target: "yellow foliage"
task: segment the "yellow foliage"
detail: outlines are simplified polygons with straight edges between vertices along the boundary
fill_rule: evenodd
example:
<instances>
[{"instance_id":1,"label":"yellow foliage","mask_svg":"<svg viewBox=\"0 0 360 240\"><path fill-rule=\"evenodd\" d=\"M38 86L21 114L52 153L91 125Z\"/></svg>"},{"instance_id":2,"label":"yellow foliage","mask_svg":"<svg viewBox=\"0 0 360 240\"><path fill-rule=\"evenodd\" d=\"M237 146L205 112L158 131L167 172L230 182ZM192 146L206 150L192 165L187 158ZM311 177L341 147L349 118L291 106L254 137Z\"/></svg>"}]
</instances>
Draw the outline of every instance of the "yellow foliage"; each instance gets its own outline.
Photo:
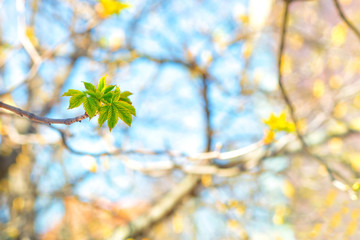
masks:
<instances>
[{"instance_id":1,"label":"yellow foliage","mask_svg":"<svg viewBox=\"0 0 360 240\"><path fill-rule=\"evenodd\" d=\"M346 232L344 233L348 236L351 236L355 234L356 230L358 229L357 222L358 221L351 221L347 226Z\"/></svg>"},{"instance_id":2,"label":"yellow foliage","mask_svg":"<svg viewBox=\"0 0 360 240\"><path fill-rule=\"evenodd\" d=\"M330 77L329 82L329 86L334 89L336 89L340 88L343 84L343 79L338 75L334 75Z\"/></svg>"},{"instance_id":3,"label":"yellow foliage","mask_svg":"<svg viewBox=\"0 0 360 240\"><path fill-rule=\"evenodd\" d=\"M304 37L297 33L289 33L289 45L295 49L299 49L303 46L304 42Z\"/></svg>"},{"instance_id":4,"label":"yellow foliage","mask_svg":"<svg viewBox=\"0 0 360 240\"><path fill-rule=\"evenodd\" d=\"M324 165L320 165L318 168L318 174L321 176L327 176L328 174L328 172L325 166Z\"/></svg>"},{"instance_id":5,"label":"yellow foliage","mask_svg":"<svg viewBox=\"0 0 360 240\"><path fill-rule=\"evenodd\" d=\"M243 55L244 59L249 59L252 53L253 49L253 45L248 42L244 44L242 50Z\"/></svg>"},{"instance_id":6,"label":"yellow foliage","mask_svg":"<svg viewBox=\"0 0 360 240\"><path fill-rule=\"evenodd\" d=\"M239 201L235 200L230 200L228 203L229 208L235 208L239 205Z\"/></svg>"},{"instance_id":7,"label":"yellow foliage","mask_svg":"<svg viewBox=\"0 0 360 240\"><path fill-rule=\"evenodd\" d=\"M296 125L297 129L301 132L304 132L306 130L307 126L307 121L304 117L303 119L299 119L296 123Z\"/></svg>"},{"instance_id":8,"label":"yellow foliage","mask_svg":"<svg viewBox=\"0 0 360 240\"><path fill-rule=\"evenodd\" d=\"M350 154L349 158L351 166L354 170L359 171L360 171L360 154L358 153L353 153L351 154Z\"/></svg>"},{"instance_id":9,"label":"yellow foliage","mask_svg":"<svg viewBox=\"0 0 360 240\"><path fill-rule=\"evenodd\" d=\"M342 216L341 212L338 212L334 214L329 223L328 227L332 229L336 228L337 227L338 227L341 222L342 218Z\"/></svg>"},{"instance_id":10,"label":"yellow foliage","mask_svg":"<svg viewBox=\"0 0 360 240\"><path fill-rule=\"evenodd\" d=\"M272 219L274 224L279 225L284 224L284 216L282 215L275 214Z\"/></svg>"},{"instance_id":11,"label":"yellow foliage","mask_svg":"<svg viewBox=\"0 0 360 240\"><path fill-rule=\"evenodd\" d=\"M332 206L337 196L337 191L335 189L331 189L325 199L324 205L327 207L328 207Z\"/></svg>"},{"instance_id":12,"label":"yellow foliage","mask_svg":"<svg viewBox=\"0 0 360 240\"><path fill-rule=\"evenodd\" d=\"M347 132L348 130L348 128L346 124L340 121L331 121L327 127L327 132L330 134L342 134Z\"/></svg>"},{"instance_id":13,"label":"yellow foliage","mask_svg":"<svg viewBox=\"0 0 360 240\"><path fill-rule=\"evenodd\" d=\"M89 170L90 172L95 173L97 170L97 166L96 159L94 157L90 156L84 156L82 160L82 163L85 169Z\"/></svg>"},{"instance_id":14,"label":"yellow foliage","mask_svg":"<svg viewBox=\"0 0 360 240\"><path fill-rule=\"evenodd\" d=\"M100 4L98 6L97 4L97 9L96 9L100 17L105 18L115 14L118 14L123 10L131 7L132 6L128 3L118 2L120 1L114 0L99 0Z\"/></svg>"},{"instance_id":15,"label":"yellow foliage","mask_svg":"<svg viewBox=\"0 0 360 240\"><path fill-rule=\"evenodd\" d=\"M0 182L0 191L3 192L7 192L8 190L8 180L6 179L2 179Z\"/></svg>"},{"instance_id":16,"label":"yellow foliage","mask_svg":"<svg viewBox=\"0 0 360 240\"><path fill-rule=\"evenodd\" d=\"M280 205L276 207L275 214L272 219L274 224L279 225L284 224L285 220L285 216L288 214L288 210L286 206L282 205Z\"/></svg>"},{"instance_id":17,"label":"yellow foliage","mask_svg":"<svg viewBox=\"0 0 360 240\"><path fill-rule=\"evenodd\" d=\"M275 139L275 132L272 130L265 130L265 135L263 139L264 144L267 144L265 145L272 143Z\"/></svg>"},{"instance_id":18,"label":"yellow foliage","mask_svg":"<svg viewBox=\"0 0 360 240\"><path fill-rule=\"evenodd\" d=\"M227 226L230 228L234 229L239 228L239 224L238 221L237 221L234 219L229 219L227 223Z\"/></svg>"},{"instance_id":19,"label":"yellow foliage","mask_svg":"<svg viewBox=\"0 0 360 240\"><path fill-rule=\"evenodd\" d=\"M346 25L342 23L340 23L333 28L331 32L331 43L336 46L338 47L344 44L345 40L346 42L347 29Z\"/></svg>"},{"instance_id":20,"label":"yellow foliage","mask_svg":"<svg viewBox=\"0 0 360 240\"><path fill-rule=\"evenodd\" d=\"M340 4L344 5L348 5L353 1L351 0L340 0Z\"/></svg>"},{"instance_id":21,"label":"yellow foliage","mask_svg":"<svg viewBox=\"0 0 360 240\"><path fill-rule=\"evenodd\" d=\"M219 201L217 201L216 204L216 208L219 212L224 213L226 212L227 208L227 206L223 203Z\"/></svg>"},{"instance_id":22,"label":"yellow foliage","mask_svg":"<svg viewBox=\"0 0 360 240\"><path fill-rule=\"evenodd\" d=\"M249 23L249 16L245 14L240 14L236 17L236 21L237 20L242 23L246 25L247 24Z\"/></svg>"},{"instance_id":23,"label":"yellow foliage","mask_svg":"<svg viewBox=\"0 0 360 240\"><path fill-rule=\"evenodd\" d=\"M293 67L292 59L287 55L283 55L281 58L282 61L281 62L280 72L285 75L288 74L290 74L292 71L292 65Z\"/></svg>"},{"instance_id":24,"label":"yellow foliage","mask_svg":"<svg viewBox=\"0 0 360 240\"><path fill-rule=\"evenodd\" d=\"M20 233L18 229L14 227L10 227L12 226L9 227L5 229L7 235L11 238L16 238L18 237Z\"/></svg>"},{"instance_id":25,"label":"yellow foliage","mask_svg":"<svg viewBox=\"0 0 360 240\"><path fill-rule=\"evenodd\" d=\"M113 232L113 227L108 224L106 224L102 223L102 224L97 222L93 228L94 229L89 229L94 231L94 235L98 231L103 238L106 239L111 237Z\"/></svg>"},{"instance_id":26,"label":"yellow foliage","mask_svg":"<svg viewBox=\"0 0 360 240\"><path fill-rule=\"evenodd\" d=\"M278 116L276 116L272 113L269 117L269 118L262 121L273 131L277 131L294 132L295 130L295 124L292 122L286 120L287 116L285 111L284 111Z\"/></svg>"},{"instance_id":27,"label":"yellow foliage","mask_svg":"<svg viewBox=\"0 0 360 240\"><path fill-rule=\"evenodd\" d=\"M39 44L38 39L36 37L35 32L33 27L26 27L26 35L31 43L35 46L33 47L37 47Z\"/></svg>"},{"instance_id":28,"label":"yellow foliage","mask_svg":"<svg viewBox=\"0 0 360 240\"><path fill-rule=\"evenodd\" d=\"M360 183L359 182L355 182L357 183L354 183L351 187L353 191L358 192L360 189Z\"/></svg>"},{"instance_id":29,"label":"yellow foliage","mask_svg":"<svg viewBox=\"0 0 360 240\"><path fill-rule=\"evenodd\" d=\"M16 163L20 166L24 166L30 163L30 160L29 155L23 152L19 154L16 158Z\"/></svg>"},{"instance_id":30,"label":"yellow foliage","mask_svg":"<svg viewBox=\"0 0 360 240\"><path fill-rule=\"evenodd\" d=\"M204 187L208 187L212 185L212 176L210 175L202 175L201 178L201 182Z\"/></svg>"},{"instance_id":31,"label":"yellow foliage","mask_svg":"<svg viewBox=\"0 0 360 240\"><path fill-rule=\"evenodd\" d=\"M360 131L360 117L358 117L353 119L352 119L349 124L349 126L351 130Z\"/></svg>"},{"instance_id":32,"label":"yellow foliage","mask_svg":"<svg viewBox=\"0 0 360 240\"><path fill-rule=\"evenodd\" d=\"M359 209L354 209L351 214L351 216L352 220L357 220L359 216Z\"/></svg>"},{"instance_id":33,"label":"yellow foliage","mask_svg":"<svg viewBox=\"0 0 360 240\"><path fill-rule=\"evenodd\" d=\"M313 87L313 96L317 98L321 98L324 95L325 91L325 85L323 81L319 79L318 79L316 80L315 81Z\"/></svg>"},{"instance_id":34,"label":"yellow foliage","mask_svg":"<svg viewBox=\"0 0 360 240\"><path fill-rule=\"evenodd\" d=\"M236 206L236 212L240 214L240 215L244 215L246 210L246 206L244 204L240 204L237 208Z\"/></svg>"},{"instance_id":35,"label":"yellow foliage","mask_svg":"<svg viewBox=\"0 0 360 240\"><path fill-rule=\"evenodd\" d=\"M343 208L342 206L341 213L343 214L347 214L349 212L349 208L345 206Z\"/></svg>"},{"instance_id":36,"label":"yellow foliage","mask_svg":"<svg viewBox=\"0 0 360 240\"><path fill-rule=\"evenodd\" d=\"M284 194L287 198L292 199L294 197L295 193L295 189L292 184L288 181L286 180L283 185L282 190Z\"/></svg>"},{"instance_id":37,"label":"yellow foliage","mask_svg":"<svg viewBox=\"0 0 360 240\"><path fill-rule=\"evenodd\" d=\"M328 143L329 149L332 154L338 154L342 152L342 149L343 143L342 139L337 137L334 137L330 139Z\"/></svg>"},{"instance_id":38,"label":"yellow foliage","mask_svg":"<svg viewBox=\"0 0 360 240\"><path fill-rule=\"evenodd\" d=\"M184 218L181 214L177 213L175 214L174 215L172 220L172 224L174 232L178 234L182 232L183 232L184 228Z\"/></svg>"},{"instance_id":39,"label":"yellow foliage","mask_svg":"<svg viewBox=\"0 0 360 240\"><path fill-rule=\"evenodd\" d=\"M13 177L17 175L20 171L21 170L19 165L15 163L16 164L12 164L9 168L9 175Z\"/></svg>"},{"instance_id":40,"label":"yellow foliage","mask_svg":"<svg viewBox=\"0 0 360 240\"><path fill-rule=\"evenodd\" d=\"M353 101L353 103L356 108L360 108L360 94L359 94L357 95L356 95Z\"/></svg>"},{"instance_id":41,"label":"yellow foliage","mask_svg":"<svg viewBox=\"0 0 360 240\"><path fill-rule=\"evenodd\" d=\"M349 60L346 66L345 71L347 73L350 75L357 73L359 73L360 71L360 58L359 56L354 58L349 59Z\"/></svg>"},{"instance_id":42,"label":"yellow foliage","mask_svg":"<svg viewBox=\"0 0 360 240\"><path fill-rule=\"evenodd\" d=\"M320 223L316 223L318 224L315 224L311 232L310 233L310 237L314 238L318 236L321 230L322 226L322 224Z\"/></svg>"},{"instance_id":43,"label":"yellow foliage","mask_svg":"<svg viewBox=\"0 0 360 240\"><path fill-rule=\"evenodd\" d=\"M94 163L90 165L89 170L90 172L95 173L97 172L97 165L94 161Z\"/></svg>"},{"instance_id":44,"label":"yellow foliage","mask_svg":"<svg viewBox=\"0 0 360 240\"><path fill-rule=\"evenodd\" d=\"M20 197L18 197L14 199L12 203L12 207L14 210L19 211L23 210L25 205L25 200L22 198Z\"/></svg>"},{"instance_id":45,"label":"yellow foliage","mask_svg":"<svg viewBox=\"0 0 360 240\"><path fill-rule=\"evenodd\" d=\"M336 105L334 109L334 117L338 118L342 118L347 114L348 110L348 105L344 102L340 102L337 104Z\"/></svg>"}]
</instances>

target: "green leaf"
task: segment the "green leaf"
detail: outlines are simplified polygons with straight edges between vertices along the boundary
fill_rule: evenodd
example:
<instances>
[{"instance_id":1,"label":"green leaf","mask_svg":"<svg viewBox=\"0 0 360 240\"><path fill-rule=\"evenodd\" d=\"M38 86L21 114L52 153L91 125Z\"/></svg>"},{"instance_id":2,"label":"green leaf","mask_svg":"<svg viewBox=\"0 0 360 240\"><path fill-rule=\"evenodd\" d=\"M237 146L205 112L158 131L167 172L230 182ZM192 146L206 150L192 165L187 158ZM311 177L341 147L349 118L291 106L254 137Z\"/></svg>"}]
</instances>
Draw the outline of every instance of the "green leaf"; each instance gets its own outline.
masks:
<instances>
[{"instance_id":1,"label":"green leaf","mask_svg":"<svg viewBox=\"0 0 360 240\"><path fill-rule=\"evenodd\" d=\"M109 105L108 112L107 110L108 114L107 118L108 122L108 126L110 131L114 128L118 121L118 112L117 108L113 105L111 105L110 107Z\"/></svg>"},{"instance_id":2,"label":"green leaf","mask_svg":"<svg viewBox=\"0 0 360 240\"><path fill-rule=\"evenodd\" d=\"M102 90L104 94L105 94L109 92L114 88L115 88L115 85L109 85L104 88L102 89L104 90Z\"/></svg>"},{"instance_id":3,"label":"green leaf","mask_svg":"<svg viewBox=\"0 0 360 240\"><path fill-rule=\"evenodd\" d=\"M69 109L75 108L83 104L83 107L88 115L90 119L97 114L99 114L98 122L100 127L107 121L108 126L110 131L114 128L120 119L130 127L134 116L136 117L136 111L132 103L128 97L132 95L132 93L128 91L121 93L120 88L115 85L106 85L106 75L100 79L97 88L92 84L87 82L83 82L83 83L87 91L82 91L70 89L62 95L71 97L69 103Z\"/></svg>"},{"instance_id":4,"label":"green leaf","mask_svg":"<svg viewBox=\"0 0 360 240\"><path fill-rule=\"evenodd\" d=\"M102 126L107 119L108 118L108 114L109 106L102 106L99 111L99 116L98 120L99 128Z\"/></svg>"},{"instance_id":5,"label":"green leaf","mask_svg":"<svg viewBox=\"0 0 360 240\"><path fill-rule=\"evenodd\" d=\"M77 107L81 105L86 99L86 94L82 92L80 92L80 94L75 95L70 98L69 105L68 109L72 109Z\"/></svg>"},{"instance_id":6,"label":"green leaf","mask_svg":"<svg viewBox=\"0 0 360 240\"><path fill-rule=\"evenodd\" d=\"M86 89L95 93L96 91L96 89L94 85L90 83L86 82L83 82L84 85Z\"/></svg>"},{"instance_id":7,"label":"green leaf","mask_svg":"<svg viewBox=\"0 0 360 240\"><path fill-rule=\"evenodd\" d=\"M96 113L100 106L99 101L95 98L91 97L87 97L83 104L84 108L84 109L89 116L90 119L95 116Z\"/></svg>"},{"instance_id":8,"label":"green leaf","mask_svg":"<svg viewBox=\"0 0 360 240\"><path fill-rule=\"evenodd\" d=\"M87 95L88 94L92 97L98 99L97 94L91 91L86 91Z\"/></svg>"},{"instance_id":9,"label":"green leaf","mask_svg":"<svg viewBox=\"0 0 360 240\"><path fill-rule=\"evenodd\" d=\"M99 100L102 98L103 94L101 91L100 93L97 89L95 96L96 94L96 98Z\"/></svg>"},{"instance_id":10,"label":"green leaf","mask_svg":"<svg viewBox=\"0 0 360 240\"><path fill-rule=\"evenodd\" d=\"M110 92L104 95L103 96L101 100L104 104L105 103L110 104L112 101L113 96L113 92Z\"/></svg>"},{"instance_id":11,"label":"green leaf","mask_svg":"<svg viewBox=\"0 0 360 240\"><path fill-rule=\"evenodd\" d=\"M121 97L127 97L133 94L134 93L132 93L128 91L125 91L121 93Z\"/></svg>"},{"instance_id":12,"label":"green leaf","mask_svg":"<svg viewBox=\"0 0 360 240\"><path fill-rule=\"evenodd\" d=\"M120 106L127 109L129 113L130 113L134 116L136 117L136 112L135 108L131 105L123 101L119 101L115 103L117 105L115 106Z\"/></svg>"},{"instance_id":13,"label":"green leaf","mask_svg":"<svg viewBox=\"0 0 360 240\"><path fill-rule=\"evenodd\" d=\"M120 94L120 90L117 86L116 88L113 93L114 93L112 99L113 102L118 101L120 97L121 93Z\"/></svg>"},{"instance_id":14,"label":"green leaf","mask_svg":"<svg viewBox=\"0 0 360 240\"><path fill-rule=\"evenodd\" d=\"M119 119L120 118L125 123L129 126L131 126L132 121L132 117L128 109L123 106L124 105L119 104L119 102L114 102L113 105L117 111Z\"/></svg>"},{"instance_id":15,"label":"green leaf","mask_svg":"<svg viewBox=\"0 0 360 240\"><path fill-rule=\"evenodd\" d=\"M100 91L102 91L106 85L106 79L107 75L106 75L102 77L99 82L97 90L98 89Z\"/></svg>"},{"instance_id":16,"label":"green leaf","mask_svg":"<svg viewBox=\"0 0 360 240\"><path fill-rule=\"evenodd\" d=\"M132 104L132 103L128 97L123 97L121 94L121 99L120 97L119 101L123 101L128 103L131 104Z\"/></svg>"},{"instance_id":17,"label":"green leaf","mask_svg":"<svg viewBox=\"0 0 360 240\"><path fill-rule=\"evenodd\" d=\"M72 89L70 89L61 96L73 96L79 94L81 94L81 91Z\"/></svg>"}]
</instances>

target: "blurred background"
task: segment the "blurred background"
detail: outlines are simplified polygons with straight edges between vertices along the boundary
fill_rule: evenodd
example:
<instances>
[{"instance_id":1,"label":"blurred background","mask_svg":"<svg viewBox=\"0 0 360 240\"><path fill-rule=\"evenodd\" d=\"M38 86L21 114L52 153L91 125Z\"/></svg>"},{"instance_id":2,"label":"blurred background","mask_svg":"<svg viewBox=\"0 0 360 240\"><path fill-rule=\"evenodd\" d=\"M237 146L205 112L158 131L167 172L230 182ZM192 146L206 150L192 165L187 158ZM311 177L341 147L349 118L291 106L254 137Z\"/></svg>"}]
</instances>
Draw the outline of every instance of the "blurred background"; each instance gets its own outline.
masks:
<instances>
[{"instance_id":1,"label":"blurred background","mask_svg":"<svg viewBox=\"0 0 360 240\"><path fill-rule=\"evenodd\" d=\"M230 239L280 240L307 239L360 239L359 221L360 157L359 137L360 125L360 39L338 15L341 8L352 23L360 28L360 2L352 0L293 0L290 5L284 54L278 56L285 2L280 0L133 0L125 2L107 0L0 0L0 101L41 116L56 118L71 118L85 113L81 108L68 110L68 98L60 96L69 89L84 90L82 80L96 85L101 77L107 74L107 84L117 84L122 91L130 91L135 94L130 97L137 111L131 128L120 122L110 133L106 125L98 128L97 117L67 126L37 124L0 108L0 239ZM295 108L296 126L307 142L310 152L304 151L295 133L277 132L273 140L268 133L269 127L263 122L273 113L276 117L284 110L291 121L288 108L278 87L279 72L284 79L285 87ZM277 60L280 56L283 62L279 70Z\"/></svg>"}]
</instances>

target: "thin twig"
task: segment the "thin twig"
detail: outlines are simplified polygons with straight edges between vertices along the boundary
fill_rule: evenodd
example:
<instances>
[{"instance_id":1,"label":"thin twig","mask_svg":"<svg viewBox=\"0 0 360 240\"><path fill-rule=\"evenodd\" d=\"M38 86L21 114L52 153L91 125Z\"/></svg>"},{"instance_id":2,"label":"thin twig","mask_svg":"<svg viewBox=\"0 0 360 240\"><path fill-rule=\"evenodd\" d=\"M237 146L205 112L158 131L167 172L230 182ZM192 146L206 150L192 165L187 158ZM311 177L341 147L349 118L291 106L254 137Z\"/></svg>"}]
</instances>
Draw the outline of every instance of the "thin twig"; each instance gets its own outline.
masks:
<instances>
[{"instance_id":1,"label":"thin twig","mask_svg":"<svg viewBox=\"0 0 360 240\"><path fill-rule=\"evenodd\" d=\"M280 41L280 45L278 55L278 81L279 87L281 91L282 96L288 107L290 112L291 117L295 125L296 134L298 138L301 143L304 152L322 164L326 169L329 175L332 182L334 182L336 179L332 170L323 158L317 155L312 154L299 129L296 125L297 121L297 118L295 114L295 110L287 92L286 92L283 81L283 77L281 71L282 62L282 58L286 42L287 24L288 23L289 11L291 0L284 0L285 4L285 10L283 18L282 28Z\"/></svg>"},{"instance_id":2,"label":"thin twig","mask_svg":"<svg viewBox=\"0 0 360 240\"><path fill-rule=\"evenodd\" d=\"M347 24L350 29L352 30L359 40L360 40L360 32L354 25L345 15L338 0L333 0L334 3L338 13L343 21Z\"/></svg>"},{"instance_id":3,"label":"thin twig","mask_svg":"<svg viewBox=\"0 0 360 240\"><path fill-rule=\"evenodd\" d=\"M37 122L47 124L63 124L68 125L72 124L76 122L80 122L88 117L87 113L77 117L64 119L55 119L43 117L38 116L34 114L12 106L4 103L0 101L0 108L3 108L12 112L18 115L23 116L35 122Z\"/></svg>"}]
</instances>

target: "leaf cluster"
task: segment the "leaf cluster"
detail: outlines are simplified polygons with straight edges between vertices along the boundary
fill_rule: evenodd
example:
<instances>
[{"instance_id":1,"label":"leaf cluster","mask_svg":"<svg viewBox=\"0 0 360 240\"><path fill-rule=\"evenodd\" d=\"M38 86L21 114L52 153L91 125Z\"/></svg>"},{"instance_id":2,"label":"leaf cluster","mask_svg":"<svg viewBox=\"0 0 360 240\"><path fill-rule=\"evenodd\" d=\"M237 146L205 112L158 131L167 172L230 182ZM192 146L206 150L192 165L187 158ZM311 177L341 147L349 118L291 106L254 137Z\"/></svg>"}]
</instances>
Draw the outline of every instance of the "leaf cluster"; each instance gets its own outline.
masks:
<instances>
[{"instance_id":1,"label":"leaf cluster","mask_svg":"<svg viewBox=\"0 0 360 240\"><path fill-rule=\"evenodd\" d=\"M286 112L284 111L278 116L277 116L272 113L269 117L269 118L264 120L264 123L273 131L277 131L294 132L295 130L295 125L293 122L287 121Z\"/></svg>"},{"instance_id":2,"label":"leaf cluster","mask_svg":"<svg viewBox=\"0 0 360 240\"><path fill-rule=\"evenodd\" d=\"M128 3L126 3L115 0L99 0L104 12L104 14L108 16L116 14L120 14L121 11L125 9L129 8L132 6Z\"/></svg>"},{"instance_id":3,"label":"leaf cluster","mask_svg":"<svg viewBox=\"0 0 360 240\"><path fill-rule=\"evenodd\" d=\"M90 119L94 117L95 115L99 115L98 123L100 128L106 120L110 131L115 127L119 119L120 119L129 126L131 126L132 120L132 116L136 116L136 111L131 102L129 96L133 94L128 91L121 92L119 87L115 85L106 85L106 75L100 79L97 88L92 84L87 82L83 82L86 89L86 91L82 91L70 89L61 96L70 96L69 105L68 109L72 109L83 105L84 110L88 114Z\"/></svg>"}]
</instances>

